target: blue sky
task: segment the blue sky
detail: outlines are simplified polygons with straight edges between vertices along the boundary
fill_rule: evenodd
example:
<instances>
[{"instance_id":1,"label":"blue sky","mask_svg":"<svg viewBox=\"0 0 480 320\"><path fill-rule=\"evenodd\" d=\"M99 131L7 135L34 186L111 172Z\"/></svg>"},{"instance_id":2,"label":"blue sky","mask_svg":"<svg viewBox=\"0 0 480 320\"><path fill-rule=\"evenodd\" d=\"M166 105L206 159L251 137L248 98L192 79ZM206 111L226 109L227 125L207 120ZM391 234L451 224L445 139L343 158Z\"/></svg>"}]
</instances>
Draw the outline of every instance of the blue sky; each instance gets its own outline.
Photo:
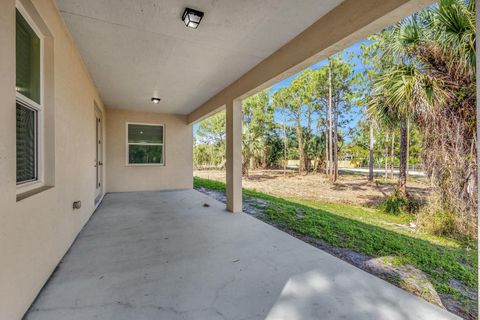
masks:
<instances>
[{"instance_id":1,"label":"blue sky","mask_svg":"<svg viewBox=\"0 0 480 320\"><path fill-rule=\"evenodd\" d=\"M364 72L364 67L360 59L357 57L361 50L360 48L363 43L367 43L367 40L362 40L347 48L342 52L342 56L346 57L351 54L353 54L352 62L354 63L355 67L355 72ZM275 84L271 88L271 95L280 89L280 88L287 87L291 82L301 71ZM318 69L327 65L329 60L325 59L312 65L307 68L314 69Z\"/></svg>"},{"instance_id":2,"label":"blue sky","mask_svg":"<svg viewBox=\"0 0 480 320\"><path fill-rule=\"evenodd\" d=\"M354 64L354 69L356 73L360 73L364 71L365 68L362 62L358 57L359 53L362 53L360 48L363 43L368 43L368 40L363 40L358 42L347 48L340 53L344 57L353 56L350 61ZM282 80L270 87L270 95L272 95L281 88L289 86L293 79L295 79L303 70L299 72L283 80ZM355 126L361 118L361 114L358 110L358 108L354 108L353 112L355 113L351 122L348 127L351 128ZM326 59L313 64L305 69L318 69L323 67L328 64L328 60ZM277 113L274 118L279 122L283 121L283 116ZM195 134L198 127L198 122L193 128Z\"/></svg>"},{"instance_id":3,"label":"blue sky","mask_svg":"<svg viewBox=\"0 0 480 320\"><path fill-rule=\"evenodd\" d=\"M361 52L361 45L368 42L368 40L363 40L358 42L347 48L340 53L346 60L351 54L352 58L351 57L350 61L354 66L354 73L361 73L366 69L362 62L360 58L358 57ZM293 79L295 79L303 70L275 84L270 88L270 94L272 95L281 88L289 86ZM345 129L350 129L356 126L362 115L358 107L353 106L351 113L352 119ZM324 67L328 64L328 60L324 59L308 67L307 69L318 69ZM278 113L275 116L276 121L281 122L284 117ZM345 137L348 142L349 137ZM312 119L315 121L317 119Z\"/></svg>"}]
</instances>

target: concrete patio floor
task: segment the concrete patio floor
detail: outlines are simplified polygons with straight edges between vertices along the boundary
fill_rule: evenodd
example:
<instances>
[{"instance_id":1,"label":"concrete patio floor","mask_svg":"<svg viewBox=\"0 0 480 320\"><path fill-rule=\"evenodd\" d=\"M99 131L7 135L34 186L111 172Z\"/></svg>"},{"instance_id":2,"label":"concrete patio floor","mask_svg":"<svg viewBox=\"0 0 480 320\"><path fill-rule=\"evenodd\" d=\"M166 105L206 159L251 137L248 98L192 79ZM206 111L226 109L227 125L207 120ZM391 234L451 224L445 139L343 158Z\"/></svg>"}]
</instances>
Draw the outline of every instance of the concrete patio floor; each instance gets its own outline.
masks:
<instances>
[{"instance_id":1,"label":"concrete patio floor","mask_svg":"<svg viewBox=\"0 0 480 320\"><path fill-rule=\"evenodd\" d=\"M245 214L232 214L225 211L223 204L193 190L164 192L114 193L108 195L79 236L25 317L29 320L112 319L118 320L169 319L239 319L369 319L416 319L459 319L454 315L268 225Z\"/></svg>"}]
</instances>

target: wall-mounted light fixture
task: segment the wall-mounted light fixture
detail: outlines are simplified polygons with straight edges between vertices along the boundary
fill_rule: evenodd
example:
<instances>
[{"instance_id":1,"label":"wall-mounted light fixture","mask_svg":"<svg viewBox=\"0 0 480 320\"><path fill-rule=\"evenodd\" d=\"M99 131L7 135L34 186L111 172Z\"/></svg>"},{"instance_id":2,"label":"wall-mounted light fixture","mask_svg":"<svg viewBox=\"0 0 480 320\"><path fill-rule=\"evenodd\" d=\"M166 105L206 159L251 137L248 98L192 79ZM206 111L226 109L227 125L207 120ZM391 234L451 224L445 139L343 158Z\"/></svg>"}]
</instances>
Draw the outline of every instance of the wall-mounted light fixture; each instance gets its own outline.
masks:
<instances>
[{"instance_id":1,"label":"wall-mounted light fixture","mask_svg":"<svg viewBox=\"0 0 480 320\"><path fill-rule=\"evenodd\" d=\"M162 100L160 98L152 97L151 99L152 103L157 104Z\"/></svg>"},{"instance_id":2,"label":"wall-mounted light fixture","mask_svg":"<svg viewBox=\"0 0 480 320\"><path fill-rule=\"evenodd\" d=\"M182 19L187 27L195 29L197 28L204 15L204 13L190 8L186 8L182 16Z\"/></svg>"}]
</instances>

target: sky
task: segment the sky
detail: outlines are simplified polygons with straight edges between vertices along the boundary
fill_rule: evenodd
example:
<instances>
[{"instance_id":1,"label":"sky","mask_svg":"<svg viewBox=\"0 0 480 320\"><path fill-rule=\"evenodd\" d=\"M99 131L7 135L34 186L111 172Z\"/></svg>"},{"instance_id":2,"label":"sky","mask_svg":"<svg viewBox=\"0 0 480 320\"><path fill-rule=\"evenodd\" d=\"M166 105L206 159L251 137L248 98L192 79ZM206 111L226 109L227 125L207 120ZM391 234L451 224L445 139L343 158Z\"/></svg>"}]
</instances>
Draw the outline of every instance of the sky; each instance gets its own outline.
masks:
<instances>
[{"instance_id":1,"label":"sky","mask_svg":"<svg viewBox=\"0 0 480 320\"><path fill-rule=\"evenodd\" d=\"M347 59L347 57L351 55L353 57L349 60L354 66L354 73L361 73L366 69L362 62L360 58L358 57L361 52L361 45L368 42L368 40L362 40L338 53ZM290 84L303 70L273 85L270 89L270 95L272 95L281 88L289 86ZM361 113L357 106L352 107L352 121L346 126L346 130L350 129L356 126L361 119ZM319 69L328 65L328 59L324 59L306 68L307 69L312 69L314 70ZM276 112L275 116L275 120L279 122L283 121L283 116ZM348 136L344 137L346 141L350 140Z\"/></svg>"},{"instance_id":2,"label":"sky","mask_svg":"<svg viewBox=\"0 0 480 320\"><path fill-rule=\"evenodd\" d=\"M345 49L340 53L343 57L347 57L350 55L352 55L351 63L353 63L355 73L362 73L365 68L361 60L357 57L361 52L361 45L368 42L368 40L362 40ZM289 86L293 79L295 79L303 70L296 73L291 76L280 81L270 87L270 97L281 88ZM361 118L361 114L358 109L354 107L353 110L354 114L352 120L349 124L347 129L351 128L356 126L358 122ZM306 68L307 69L318 69L323 67L328 64L328 60L324 59ZM278 111L275 115L275 119L278 123L283 121L283 118ZM193 128L194 135L195 135L199 124L197 122Z\"/></svg>"},{"instance_id":3,"label":"sky","mask_svg":"<svg viewBox=\"0 0 480 320\"><path fill-rule=\"evenodd\" d=\"M364 67L360 59L357 57L361 50L360 48L363 43L368 43L368 40L362 40L347 48L341 53L345 57L352 53L354 57L352 61L355 65L355 72L363 72ZM296 78L301 71L275 84L271 88L271 95L277 91L281 88L286 87L290 84L293 79ZM329 60L325 59L306 68L307 69L318 69L327 65Z\"/></svg>"}]
</instances>

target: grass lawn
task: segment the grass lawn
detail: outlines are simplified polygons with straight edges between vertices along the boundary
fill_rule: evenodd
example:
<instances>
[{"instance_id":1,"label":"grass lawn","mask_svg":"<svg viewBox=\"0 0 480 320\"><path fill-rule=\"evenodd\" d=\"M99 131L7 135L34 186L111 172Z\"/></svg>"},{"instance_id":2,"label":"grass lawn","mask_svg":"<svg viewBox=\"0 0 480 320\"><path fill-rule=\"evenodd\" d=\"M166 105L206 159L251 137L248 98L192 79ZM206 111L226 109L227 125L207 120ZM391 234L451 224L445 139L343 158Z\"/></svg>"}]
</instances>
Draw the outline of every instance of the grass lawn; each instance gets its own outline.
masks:
<instances>
[{"instance_id":1,"label":"grass lawn","mask_svg":"<svg viewBox=\"0 0 480 320\"><path fill-rule=\"evenodd\" d=\"M375 257L393 257L394 264L402 265L406 264L411 265L424 272L438 293L451 295L456 300L465 305L471 305L466 300L472 300L459 290L451 286L451 281L459 281L468 288L477 288L477 250L475 242L462 242L452 239L418 232L399 227L409 222L412 217L405 215L397 216L386 214L376 209L344 204L324 203L316 201L307 201L300 199L284 199L251 190L243 189L244 196L260 198L268 202L265 212L268 219L277 225L303 235L314 237L322 240L333 246L340 248L346 248ZM225 185L220 182L194 177L194 187L225 192Z\"/></svg>"}]
</instances>

